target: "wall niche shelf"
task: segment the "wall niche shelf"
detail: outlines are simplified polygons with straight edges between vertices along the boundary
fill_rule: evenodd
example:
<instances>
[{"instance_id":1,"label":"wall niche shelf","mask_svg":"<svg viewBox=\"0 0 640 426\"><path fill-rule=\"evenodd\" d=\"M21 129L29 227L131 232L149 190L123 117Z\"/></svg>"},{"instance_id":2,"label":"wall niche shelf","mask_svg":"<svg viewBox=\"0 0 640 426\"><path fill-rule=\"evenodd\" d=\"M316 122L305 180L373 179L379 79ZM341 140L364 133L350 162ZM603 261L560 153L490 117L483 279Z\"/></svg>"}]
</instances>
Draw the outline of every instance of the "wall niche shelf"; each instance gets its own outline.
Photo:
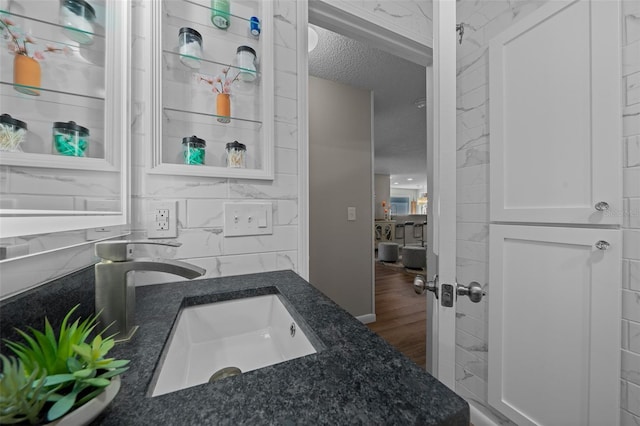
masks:
<instances>
[{"instance_id":1,"label":"wall niche shelf","mask_svg":"<svg viewBox=\"0 0 640 426\"><path fill-rule=\"evenodd\" d=\"M152 35L149 39L150 61L148 69L153 70L149 79L151 99L150 148L151 157L147 167L147 173L222 178L274 180L274 51L273 6L271 1L248 0L235 0L231 2L230 25L226 30L215 27L210 20L212 10L209 0L163 0L150 4L149 16ZM228 123L221 123L216 108L216 95L210 82L222 75L223 69L228 69L230 80L243 71L250 71L256 78L252 81L236 81L231 84L231 110ZM181 27L191 27L203 36L203 57L180 54L178 47L178 33ZM204 165L186 165L182 157L182 138L195 136L206 141ZM246 145L246 168L231 168L226 166L225 145L235 141ZM249 46L257 52L256 71L240 67L235 59L238 46ZM250 19L253 15L259 18L261 30L259 37L250 34ZM182 64L181 58L195 59L199 60L199 68L194 69Z\"/></svg>"},{"instance_id":2,"label":"wall niche shelf","mask_svg":"<svg viewBox=\"0 0 640 426\"><path fill-rule=\"evenodd\" d=\"M125 225L128 219L128 202L130 119L129 95L130 81L130 1L88 0L95 18L88 22L68 8L65 2L45 0L3 2L0 30L4 40L0 55L0 114L7 114L3 121L3 147L7 151L0 151L0 170L3 175L2 197L4 202L0 214L0 238L9 238L40 234ZM31 60L16 61L16 49L27 51L27 55L39 62L40 78L30 78L38 72L22 71L24 63L33 64ZM68 12L80 19L69 18Z\"/></svg>"}]
</instances>

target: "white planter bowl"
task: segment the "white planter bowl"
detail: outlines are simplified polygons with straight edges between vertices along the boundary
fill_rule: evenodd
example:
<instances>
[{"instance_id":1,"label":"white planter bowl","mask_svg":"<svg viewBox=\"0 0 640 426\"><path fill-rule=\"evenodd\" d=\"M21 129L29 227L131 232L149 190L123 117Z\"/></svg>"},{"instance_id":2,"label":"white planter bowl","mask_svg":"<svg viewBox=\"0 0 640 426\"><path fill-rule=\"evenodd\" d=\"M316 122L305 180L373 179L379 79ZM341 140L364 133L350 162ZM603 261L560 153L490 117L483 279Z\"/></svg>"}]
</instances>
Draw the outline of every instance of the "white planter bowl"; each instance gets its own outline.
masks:
<instances>
[{"instance_id":1,"label":"white planter bowl","mask_svg":"<svg viewBox=\"0 0 640 426\"><path fill-rule=\"evenodd\" d=\"M64 416L46 425L50 426L82 426L87 425L97 417L110 403L114 399L120 388L121 382L120 377L117 376L112 379L110 384L106 387L102 393L77 409L70 412Z\"/></svg>"}]
</instances>

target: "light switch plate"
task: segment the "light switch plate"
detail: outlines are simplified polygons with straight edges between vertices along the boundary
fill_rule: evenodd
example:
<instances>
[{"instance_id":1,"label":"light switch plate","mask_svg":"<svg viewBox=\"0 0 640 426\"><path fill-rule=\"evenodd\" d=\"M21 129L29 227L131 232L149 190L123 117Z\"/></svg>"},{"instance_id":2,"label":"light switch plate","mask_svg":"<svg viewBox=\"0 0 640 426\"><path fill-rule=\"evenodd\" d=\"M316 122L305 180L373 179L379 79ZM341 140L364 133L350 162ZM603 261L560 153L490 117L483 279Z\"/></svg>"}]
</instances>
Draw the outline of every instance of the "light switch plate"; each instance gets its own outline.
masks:
<instances>
[{"instance_id":1,"label":"light switch plate","mask_svg":"<svg viewBox=\"0 0 640 426\"><path fill-rule=\"evenodd\" d=\"M347 209L347 213L348 221L356 221L356 207L348 207Z\"/></svg>"},{"instance_id":2,"label":"light switch plate","mask_svg":"<svg viewBox=\"0 0 640 426\"><path fill-rule=\"evenodd\" d=\"M258 203L239 202L235 203L224 203L224 237L255 235L266 235L273 234L272 203L266 202Z\"/></svg>"},{"instance_id":3,"label":"light switch plate","mask_svg":"<svg viewBox=\"0 0 640 426\"><path fill-rule=\"evenodd\" d=\"M148 205L147 224L147 238L177 238L177 201L149 201Z\"/></svg>"}]
</instances>

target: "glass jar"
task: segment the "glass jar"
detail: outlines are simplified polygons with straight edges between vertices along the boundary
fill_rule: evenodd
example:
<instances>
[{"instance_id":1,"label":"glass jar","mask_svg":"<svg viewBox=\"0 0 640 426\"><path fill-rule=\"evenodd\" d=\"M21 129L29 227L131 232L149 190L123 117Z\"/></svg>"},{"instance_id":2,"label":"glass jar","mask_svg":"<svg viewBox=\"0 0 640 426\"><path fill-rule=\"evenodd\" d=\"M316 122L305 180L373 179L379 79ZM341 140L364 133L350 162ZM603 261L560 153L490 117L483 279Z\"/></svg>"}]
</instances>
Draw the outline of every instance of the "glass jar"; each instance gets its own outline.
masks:
<instances>
[{"instance_id":1,"label":"glass jar","mask_svg":"<svg viewBox=\"0 0 640 426\"><path fill-rule=\"evenodd\" d=\"M94 40L94 22L96 17L94 8L90 4L83 0L62 0L60 3L60 24L64 26L63 32L71 39L81 44L91 44Z\"/></svg>"},{"instance_id":2,"label":"glass jar","mask_svg":"<svg viewBox=\"0 0 640 426\"><path fill-rule=\"evenodd\" d=\"M234 141L234 142L226 144L226 157L227 167L232 168L245 168L246 164L246 146L238 141Z\"/></svg>"},{"instance_id":3,"label":"glass jar","mask_svg":"<svg viewBox=\"0 0 640 426\"><path fill-rule=\"evenodd\" d=\"M211 0L211 20L213 25L221 29L227 29L230 25L230 0Z\"/></svg>"},{"instance_id":4,"label":"glass jar","mask_svg":"<svg viewBox=\"0 0 640 426\"><path fill-rule=\"evenodd\" d=\"M80 157L84 157L89 144L89 129L79 125L72 121L68 122L55 122L53 125L53 152L60 155Z\"/></svg>"},{"instance_id":5,"label":"glass jar","mask_svg":"<svg viewBox=\"0 0 640 426\"><path fill-rule=\"evenodd\" d=\"M183 153L184 163L188 165L205 165L205 153L206 141L194 135L190 137L186 137L182 139Z\"/></svg>"},{"instance_id":6,"label":"glass jar","mask_svg":"<svg viewBox=\"0 0 640 426\"><path fill-rule=\"evenodd\" d=\"M240 69L238 77L241 80L247 82L251 82L255 80L257 75L257 71L255 63L256 59L256 53L254 49L248 46L239 46L237 49L236 59L237 65Z\"/></svg>"},{"instance_id":7,"label":"glass jar","mask_svg":"<svg viewBox=\"0 0 640 426\"><path fill-rule=\"evenodd\" d=\"M15 119L8 114L2 114L0 117L0 151L17 152L21 151L20 146L26 138L27 129L27 125L25 122Z\"/></svg>"},{"instance_id":8,"label":"glass jar","mask_svg":"<svg viewBox=\"0 0 640 426\"><path fill-rule=\"evenodd\" d=\"M189 68L196 69L200 69L200 62L199 60L202 56L203 51L202 46L202 37L199 32L191 28L184 27L179 30L179 45L180 61Z\"/></svg>"}]
</instances>

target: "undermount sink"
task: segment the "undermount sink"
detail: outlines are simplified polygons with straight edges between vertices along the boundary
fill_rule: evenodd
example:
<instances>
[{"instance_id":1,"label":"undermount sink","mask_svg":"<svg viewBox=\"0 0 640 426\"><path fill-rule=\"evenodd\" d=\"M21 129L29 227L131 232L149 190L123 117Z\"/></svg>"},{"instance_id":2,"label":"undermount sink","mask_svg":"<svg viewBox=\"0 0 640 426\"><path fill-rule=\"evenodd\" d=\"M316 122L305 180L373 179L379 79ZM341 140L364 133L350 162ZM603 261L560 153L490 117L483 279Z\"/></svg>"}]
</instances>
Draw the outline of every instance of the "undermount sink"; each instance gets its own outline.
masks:
<instances>
[{"instance_id":1,"label":"undermount sink","mask_svg":"<svg viewBox=\"0 0 640 426\"><path fill-rule=\"evenodd\" d=\"M318 352L298 325L279 296L275 294L259 296L229 300L184 308L181 312L163 354L163 358L151 396L157 396L205 383L217 373L216 377L225 375L226 371L246 372Z\"/></svg>"}]
</instances>

